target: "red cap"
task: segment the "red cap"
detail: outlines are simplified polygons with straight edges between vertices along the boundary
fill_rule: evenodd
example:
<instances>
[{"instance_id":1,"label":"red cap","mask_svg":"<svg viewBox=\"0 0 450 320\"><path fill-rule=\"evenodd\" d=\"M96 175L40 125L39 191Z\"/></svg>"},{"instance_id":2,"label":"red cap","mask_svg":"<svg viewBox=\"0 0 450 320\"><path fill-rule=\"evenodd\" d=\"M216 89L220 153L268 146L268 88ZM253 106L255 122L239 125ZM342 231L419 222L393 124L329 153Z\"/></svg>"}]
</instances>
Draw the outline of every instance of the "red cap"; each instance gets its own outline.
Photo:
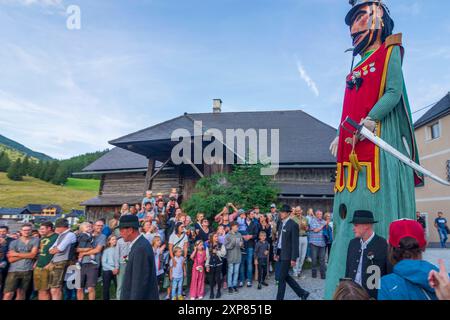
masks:
<instances>
[{"instance_id":1,"label":"red cap","mask_svg":"<svg viewBox=\"0 0 450 320\"><path fill-rule=\"evenodd\" d=\"M414 220L404 219L395 221L390 224L389 231L389 239L388 241L390 245L394 247L399 247L400 240L406 237L410 237L416 239L418 243L420 248L424 248L426 246L427 242L426 242L424 230L420 223Z\"/></svg>"}]
</instances>

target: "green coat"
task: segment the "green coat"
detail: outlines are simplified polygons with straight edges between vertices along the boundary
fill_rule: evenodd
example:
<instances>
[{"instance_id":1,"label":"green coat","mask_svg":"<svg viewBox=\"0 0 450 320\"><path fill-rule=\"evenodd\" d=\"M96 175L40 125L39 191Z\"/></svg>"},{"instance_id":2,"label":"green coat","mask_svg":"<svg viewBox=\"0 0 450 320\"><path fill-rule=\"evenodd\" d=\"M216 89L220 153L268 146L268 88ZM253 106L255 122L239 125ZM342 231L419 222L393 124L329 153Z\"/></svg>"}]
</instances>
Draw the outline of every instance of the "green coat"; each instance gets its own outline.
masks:
<instances>
[{"instance_id":1,"label":"green coat","mask_svg":"<svg viewBox=\"0 0 450 320\"><path fill-rule=\"evenodd\" d=\"M334 240L328 266L325 295L325 299L331 299L340 279L345 276L345 268L348 245L350 241L354 236L352 229L353 225L349 223L355 210L369 210L373 212L376 222L375 233L387 239L389 224L397 219L404 218L415 219L415 186L413 170L382 150L380 150L380 190L372 194L366 186L366 171L365 167L359 172L357 188L351 193L345 188L342 192L336 193L333 208ZM369 115L374 120L381 121L381 138L389 144L404 154L409 155L408 150L417 152L413 131L411 114L403 78L400 47L396 46L393 49L388 68L385 93L373 108ZM347 208L347 215L345 219L340 218L339 210L341 204L345 204ZM406 148L404 140L408 143L408 149ZM344 171L347 177L347 166Z\"/></svg>"}]
</instances>

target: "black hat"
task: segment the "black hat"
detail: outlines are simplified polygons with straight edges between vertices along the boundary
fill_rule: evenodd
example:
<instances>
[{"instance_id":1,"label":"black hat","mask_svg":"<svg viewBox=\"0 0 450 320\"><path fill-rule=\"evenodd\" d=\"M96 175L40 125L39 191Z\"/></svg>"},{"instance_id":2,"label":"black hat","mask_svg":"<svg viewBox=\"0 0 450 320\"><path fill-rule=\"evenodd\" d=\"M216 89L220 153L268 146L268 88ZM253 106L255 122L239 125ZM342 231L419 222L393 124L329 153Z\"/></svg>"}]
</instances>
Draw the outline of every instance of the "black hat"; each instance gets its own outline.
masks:
<instances>
[{"instance_id":1,"label":"black hat","mask_svg":"<svg viewBox=\"0 0 450 320\"><path fill-rule=\"evenodd\" d=\"M284 204L281 208L281 210L279 211L284 212L288 212L288 213L292 211L292 209L290 205L286 204Z\"/></svg>"},{"instance_id":2,"label":"black hat","mask_svg":"<svg viewBox=\"0 0 450 320\"><path fill-rule=\"evenodd\" d=\"M374 224L378 222L379 221L375 221L374 218L373 214L371 211L363 210L356 210L354 213L353 220L349 222L352 224Z\"/></svg>"},{"instance_id":3,"label":"black hat","mask_svg":"<svg viewBox=\"0 0 450 320\"><path fill-rule=\"evenodd\" d=\"M69 223L67 219L63 218L62 218L55 220L55 228L57 228L62 227L67 228L69 227Z\"/></svg>"},{"instance_id":4,"label":"black hat","mask_svg":"<svg viewBox=\"0 0 450 320\"><path fill-rule=\"evenodd\" d=\"M390 12L386 5L381 1L383 0L349 0L349 2L352 7L345 17L345 21L347 25L351 26L351 19L359 7L363 5L370 4L374 4L372 3L378 4L382 6L384 10L386 15L390 16Z\"/></svg>"},{"instance_id":5,"label":"black hat","mask_svg":"<svg viewBox=\"0 0 450 320\"><path fill-rule=\"evenodd\" d=\"M119 220L119 224L117 228L121 229L122 228L130 228L139 229L140 226L138 217L134 215L122 215Z\"/></svg>"}]
</instances>

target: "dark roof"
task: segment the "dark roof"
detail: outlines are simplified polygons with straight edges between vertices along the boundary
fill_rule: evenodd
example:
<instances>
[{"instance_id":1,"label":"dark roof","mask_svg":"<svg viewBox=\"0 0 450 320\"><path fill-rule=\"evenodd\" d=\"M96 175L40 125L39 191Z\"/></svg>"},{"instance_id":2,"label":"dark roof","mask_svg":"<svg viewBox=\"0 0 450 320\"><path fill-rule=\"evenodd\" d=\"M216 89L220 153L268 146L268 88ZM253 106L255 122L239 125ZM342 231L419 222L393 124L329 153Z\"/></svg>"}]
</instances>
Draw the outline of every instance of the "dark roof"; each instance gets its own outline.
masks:
<instances>
[{"instance_id":1,"label":"dark roof","mask_svg":"<svg viewBox=\"0 0 450 320\"><path fill-rule=\"evenodd\" d=\"M24 208L35 214L37 213L41 213L43 209L50 208L56 208L56 214L60 214L62 213L62 209L59 205L55 205L51 204L50 205L44 204L29 204Z\"/></svg>"},{"instance_id":2,"label":"dark roof","mask_svg":"<svg viewBox=\"0 0 450 320\"><path fill-rule=\"evenodd\" d=\"M28 204L25 208L29 210L30 212L34 213L38 213L42 212L42 209L46 206L39 204Z\"/></svg>"},{"instance_id":3,"label":"dark roof","mask_svg":"<svg viewBox=\"0 0 450 320\"><path fill-rule=\"evenodd\" d=\"M108 171L132 169L139 169L146 170L148 165L148 161L146 157L136 153L120 148L114 148L82 170L83 171Z\"/></svg>"},{"instance_id":4,"label":"dark roof","mask_svg":"<svg viewBox=\"0 0 450 320\"><path fill-rule=\"evenodd\" d=\"M25 208L6 208L0 207L0 215L13 215L26 214L30 214L30 212Z\"/></svg>"},{"instance_id":5,"label":"dark roof","mask_svg":"<svg viewBox=\"0 0 450 320\"><path fill-rule=\"evenodd\" d=\"M140 203L142 202L143 196L98 196L96 197L85 201L80 205L85 206L119 206L123 204L123 203L127 203L131 205L133 204Z\"/></svg>"},{"instance_id":6,"label":"dark roof","mask_svg":"<svg viewBox=\"0 0 450 320\"><path fill-rule=\"evenodd\" d=\"M84 210L78 210L72 209L69 213L65 214L65 217L77 217L84 216L85 214Z\"/></svg>"},{"instance_id":7,"label":"dark roof","mask_svg":"<svg viewBox=\"0 0 450 320\"><path fill-rule=\"evenodd\" d=\"M280 190L280 194L287 195L292 195L315 196L334 196L334 183L330 182L328 183L317 183L313 184L303 183L285 183L277 184Z\"/></svg>"},{"instance_id":8,"label":"dark roof","mask_svg":"<svg viewBox=\"0 0 450 320\"><path fill-rule=\"evenodd\" d=\"M416 121L414 125L415 129L417 129L431 122L449 114L450 114L450 92L446 95L429 110L420 118Z\"/></svg>"},{"instance_id":9,"label":"dark roof","mask_svg":"<svg viewBox=\"0 0 450 320\"><path fill-rule=\"evenodd\" d=\"M172 132L176 129L187 129L193 137L193 121L202 121L204 130L211 128L219 129L225 135L226 129L267 129L270 137L270 129L279 129L280 140L279 149L280 163L335 163L335 159L330 155L329 146L336 135L336 129L324 123L300 110L292 111L239 112L201 113L187 114L111 141L109 142L116 146L127 148L131 145L137 145L144 142L170 141ZM138 147L133 150L142 154L148 153L148 150Z\"/></svg>"},{"instance_id":10,"label":"dark roof","mask_svg":"<svg viewBox=\"0 0 450 320\"><path fill-rule=\"evenodd\" d=\"M58 219L63 217L62 216L61 214L58 214L54 216L35 216L33 219L34 223L42 223L48 221L49 221L53 223Z\"/></svg>"}]
</instances>

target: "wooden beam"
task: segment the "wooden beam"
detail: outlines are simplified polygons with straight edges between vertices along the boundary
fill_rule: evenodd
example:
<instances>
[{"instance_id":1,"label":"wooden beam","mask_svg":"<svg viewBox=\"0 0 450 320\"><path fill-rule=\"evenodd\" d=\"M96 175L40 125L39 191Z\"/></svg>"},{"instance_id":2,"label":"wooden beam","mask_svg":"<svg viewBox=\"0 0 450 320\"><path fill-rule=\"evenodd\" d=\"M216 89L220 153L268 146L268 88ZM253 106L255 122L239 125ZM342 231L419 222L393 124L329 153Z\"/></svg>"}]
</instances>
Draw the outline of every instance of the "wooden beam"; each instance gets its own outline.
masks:
<instances>
[{"instance_id":1,"label":"wooden beam","mask_svg":"<svg viewBox=\"0 0 450 320\"><path fill-rule=\"evenodd\" d=\"M191 166L198 175L202 178L204 177L204 174L199 170L197 166L195 166L189 158L185 157L184 159L190 166L191 164Z\"/></svg>"},{"instance_id":2,"label":"wooden beam","mask_svg":"<svg viewBox=\"0 0 450 320\"><path fill-rule=\"evenodd\" d=\"M151 177L150 177L154 169L155 161L154 159L149 159L148 164L145 180L144 185L144 189L143 193L145 194L146 191L151 189Z\"/></svg>"},{"instance_id":3,"label":"wooden beam","mask_svg":"<svg viewBox=\"0 0 450 320\"><path fill-rule=\"evenodd\" d=\"M149 182L151 182L160 172L168 163L171 159L171 157L169 157L161 166L158 170L153 173L153 175L149 178Z\"/></svg>"}]
</instances>

